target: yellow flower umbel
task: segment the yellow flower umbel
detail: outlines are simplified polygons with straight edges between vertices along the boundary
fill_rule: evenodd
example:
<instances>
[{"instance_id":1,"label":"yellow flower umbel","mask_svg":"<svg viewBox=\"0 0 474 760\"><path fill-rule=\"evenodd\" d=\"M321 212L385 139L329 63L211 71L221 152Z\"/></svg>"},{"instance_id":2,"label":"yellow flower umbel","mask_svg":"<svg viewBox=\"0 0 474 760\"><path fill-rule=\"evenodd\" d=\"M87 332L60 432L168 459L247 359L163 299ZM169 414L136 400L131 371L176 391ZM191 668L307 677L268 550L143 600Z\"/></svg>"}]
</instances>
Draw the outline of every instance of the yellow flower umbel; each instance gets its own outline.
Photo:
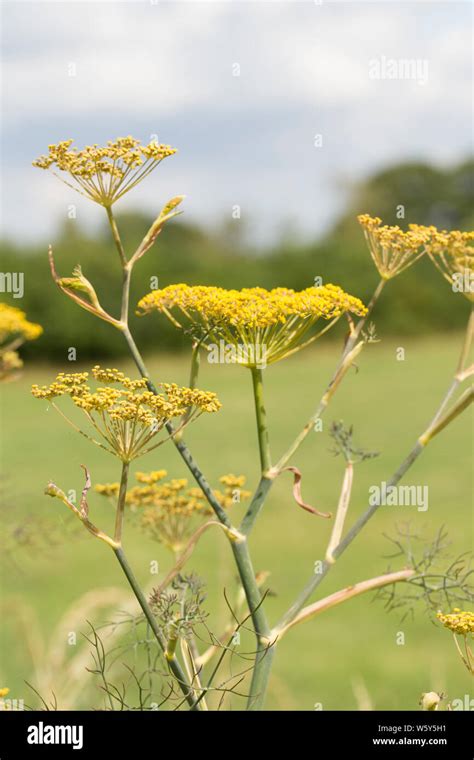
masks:
<instances>
[{"instance_id":1,"label":"yellow flower umbel","mask_svg":"<svg viewBox=\"0 0 474 760\"><path fill-rule=\"evenodd\" d=\"M440 611L437 613L437 617L443 625L454 633L460 635L474 634L474 612L468 611L463 611L458 608L454 608L453 612L445 614Z\"/></svg>"},{"instance_id":2,"label":"yellow flower umbel","mask_svg":"<svg viewBox=\"0 0 474 760\"><path fill-rule=\"evenodd\" d=\"M84 414L91 425L99 434L101 440L97 441L80 429L61 412L74 428L98 445L119 458L124 462L129 462L161 445L165 441L153 442L166 424L175 417L185 418L186 423L203 413L218 411L221 405L214 393L167 384L160 384L161 393L155 394L147 390L145 379L132 380L116 369L102 369L96 365L91 372L98 383L112 383L119 387L100 385L94 391L87 383L89 374L85 372L68 374L60 373L51 385L41 387L34 385L31 391L36 398L52 401L52 405L60 411L54 401L58 397L69 396L75 406Z\"/></svg>"},{"instance_id":3,"label":"yellow flower umbel","mask_svg":"<svg viewBox=\"0 0 474 760\"><path fill-rule=\"evenodd\" d=\"M79 151L71 147L73 140L69 139L49 146L49 153L34 161L33 166L43 169L56 168L60 173L53 171L63 182L100 205L109 208L126 193L134 187L156 168L163 159L174 154L177 150L169 146L152 141L145 146L137 139L129 136L118 138L114 141L108 141L106 146L101 147L96 144L86 147ZM64 178L66 174L72 179L73 185Z\"/></svg>"},{"instance_id":4,"label":"yellow flower umbel","mask_svg":"<svg viewBox=\"0 0 474 760\"><path fill-rule=\"evenodd\" d=\"M213 512L209 505L203 492L198 487L189 487L187 479L174 479L162 482L167 475L166 469L148 473L136 472L136 479L139 484L127 491L125 503L139 518L140 525L150 537L166 546L177 555L184 549L195 528L197 519L212 516ZM215 490L214 494L223 508L228 508L234 503L248 498L251 493L242 489L245 482L245 476L224 475L220 479L224 491ZM119 493L120 483L98 484L94 489L100 494L111 498L114 504Z\"/></svg>"},{"instance_id":5,"label":"yellow flower umbel","mask_svg":"<svg viewBox=\"0 0 474 760\"><path fill-rule=\"evenodd\" d=\"M360 300L346 293L338 286L311 287L299 292L284 288L277 288L270 291L257 287L240 290L227 290L219 287L176 284L150 293L140 300L137 313L141 315L154 311L162 312L179 328L190 327L201 344L209 351L219 351L222 346L225 354L220 360L249 367L263 367L285 357L311 343L331 326L343 313L350 312L362 317L367 310ZM314 333L314 326L320 318L330 322L323 330Z\"/></svg>"},{"instance_id":6,"label":"yellow flower umbel","mask_svg":"<svg viewBox=\"0 0 474 760\"><path fill-rule=\"evenodd\" d=\"M23 364L17 350L26 340L35 340L42 334L43 330L41 326L28 321L24 312L17 308L8 305L4 303L0 303L0 380L4 380L12 376L15 370L21 368Z\"/></svg>"},{"instance_id":7,"label":"yellow flower umbel","mask_svg":"<svg viewBox=\"0 0 474 760\"><path fill-rule=\"evenodd\" d=\"M453 292L460 292L471 301L474 301L474 231L464 232L456 230L450 231L438 231L434 226L429 227L419 227L417 228L429 237L426 246L427 252L430 258L445 278L451 285Z\"/></svg>"},{"instance_id":8,"label":"yellow flower umbel","mask_svg":"<svg viewBox=\"0 0 474 760\"><path fill-rule=\"evenodd\" d=\"M474 612L470 611L464 611L458 608L454 608L452 613L443 614L440 610L437 614L438 620L447 628L452 631L457 650L464 664L470 673L474 675L474 661L472 651L468 643L468 636L472 638L474 634ZM464 652L462 651L456 636L462 636L464 641Z\"/></svg>"},{"instance_id":9,"label":"yellow flower umbel","mask_svg":"<svg viewBox=\"0 0 474 760\"><path fill-rule=\"evenodd\" d=\"M403 231L397 226L382 225L381 219L377 217L371 217L367 214L358 215L358 220L362 227L372 257L381 277L385 280L393 278L413 264L426 252L426 244L429 239L429 235L426 229L410 223L408 231Z\"/></svg>"}]
</instances>

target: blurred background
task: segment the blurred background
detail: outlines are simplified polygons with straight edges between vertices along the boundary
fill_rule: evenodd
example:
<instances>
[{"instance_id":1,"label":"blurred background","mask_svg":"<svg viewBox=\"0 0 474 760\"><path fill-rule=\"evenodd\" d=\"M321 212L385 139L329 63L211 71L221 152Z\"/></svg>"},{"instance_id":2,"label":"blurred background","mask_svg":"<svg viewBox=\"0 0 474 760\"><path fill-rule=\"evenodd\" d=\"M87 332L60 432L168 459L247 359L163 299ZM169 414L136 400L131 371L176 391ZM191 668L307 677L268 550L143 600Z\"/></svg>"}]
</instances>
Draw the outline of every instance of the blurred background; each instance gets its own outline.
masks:
<instances>
[{"instance_id":1,"label":"blurred background","mask_svg":"<svg viewBox=\"0 0 474 760\"><path fill-rule=\"evenodd\" d=\"M152 277L163 287L171 283L306 288L318 275L367 301L379 280L355 217L366 212L403 227L411 222L472 230L474 211L474 162L472 154L472 5L466 2L7 2L2 5L3 88L1 238L2 272L24 272L25 290L21 300L4 293L1 299L22 309L45 329L42 337L21 349L26 364L21 378L3 388L5 565L2 586L7 619L0 676L16 695L35 703L24 682L36 678L49 691L55 680L37 676L48 646L63 651L57 625L91 587L125 587L105 549L86 538L70 537L68 516L40 494L48 478L81 489L79 463L87 461L95 482L117 479L115 463L91 448L28 394L32 382L49 382L57 370L71 370L67 349L77 348L77 371L99 360L132 370L119 335L81 310L55 288L49 274L46 251L53 244L58 272L66 277L77 263L94 285L104 306L117 313L121 273L103 210L30 163L53 143L73 137L79 147L124 135L170 143L179 151L115 208L126 249L133 250L166 200L184 193L183 216L169 224L154 247L135 269L131 305L149 291ZM387 287L374 317L381 343L371 348L335 402L331 417L355 424L361 445L383 452L379 458L362 466L354 501L355 514L363 509L369 485L388 478L430 417L454 367L468 302L453 293L428 261L422 260ZM449 639L422 611L404 622L363 598L294 633L279 655L269 705L281 709L310 709L321 700L325 709L416 709L419 693L434 688L462 698L469 685ZM467 414L429 450L408 482L429 483L431 497L429 513L381 513L336 571L325 592L387 569L383 532L392 532L398 520L411 520L428 538L447 522L455 554L472 549L470 463L472 436ZM257 568L272 570L271 618L284 610L324 549L327 533L308 529L308 516L293 507L289 484L278 483L253 542ZM212 483L228 471L246 474L250 488L256 481L254 425L246 373L238 368L203 366L201 385L218 391L225 406L220 416L188 434ZM273 446L279 454L307 418L335 363L344 330L342 323L319 345L273 368L267 382ZM163 318L132 318L132 329L158 379L188 382L187 344ZM330 509L337 497L340 463L330 455L327 433L320 439L308 441L294 462L304 471L306 494ZM229 556L208 537L193 562L209 581L209 604L217 617L226 615L220 587L235 582ZM145 583L152 558L165 569L171 565L165 551L131 531L130 554ZM173 478L187 475L174 451L164 447L139 469L167 467ZM395 646L397 631L406 631L406 647ZM406 347L406 362L394 360L398 346ZM110 519L96 498L94 513ZM85 704L98 704L96 691Z\"/></svg>"}]
</instances>

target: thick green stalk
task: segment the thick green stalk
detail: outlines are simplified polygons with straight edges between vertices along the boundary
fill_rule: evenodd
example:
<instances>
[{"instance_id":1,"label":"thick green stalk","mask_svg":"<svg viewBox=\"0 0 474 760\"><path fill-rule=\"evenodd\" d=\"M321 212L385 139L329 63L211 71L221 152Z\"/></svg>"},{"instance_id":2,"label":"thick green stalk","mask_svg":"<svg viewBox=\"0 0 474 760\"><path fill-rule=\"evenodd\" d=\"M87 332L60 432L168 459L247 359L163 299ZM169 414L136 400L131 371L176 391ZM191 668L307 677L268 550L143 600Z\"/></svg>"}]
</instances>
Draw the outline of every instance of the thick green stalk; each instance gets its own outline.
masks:
<instances>
[{"instance_id":1,"label":"thick green stalk","mask_svg":"<svg viewBox=\"0 0 474 760\"><path fill-rule=\"evenodd\" d=\"M468 360L471 349L474 336L474 302L471 306L470 315L468 321L463 343L455 373L450 386L442 402L424 435L429 436L430 432L434 429L440 420L447 406L453 395L465 378L464 373L466 363Z\"/></svg>"},{"instance_id":2,"label":"thick green stalk","mask_svg":"<svg viewBox=\"0 0 474 760\"><path fill-rule=\"evenodd\" d=\"M199 375L200 363L200 351L201 345L199 341L194 341L192 349L189 383L189 388L195 389L197 385ZM182 437L183 433L183 429L192 414L192 408L190 408L183 415L179 426L181 429L177 431L175 438L179 441Z\"/></svg>"},{"instance_id":3,"label":"thick green stalk","mask_svg":"<svg viewBox=\"0 0 474 760\"><path fill-rule=\"evenodd\" d=\"M122 464L122 469L119 493L116 512L115 527L114 540L119 544L121 543L123 522L123 518L125 505L128 481L129 463L124 461Z\"/></svg>"},{"instance_id":4,"label":"thick green stalk","mask_svg":"<svg viewBox=\"0 0 474 760\"><path fill-rule=\"evenodd\" d=\"M155 618L151 611L145 596L133 572L121 547L113 550L141 608L153 632L162 651L166 653L167 643L162 635ZM177 681L184 696L191 710L196 711L200 708L195 705L195 699L192 688L187 684L185 675L180 664L174 656L173 658L167 659L170 670Z\"/></svg>"},{"instance_id":5,"label":"thick green stalk","mask_svg":"<svg viewBox=\"0 0 474 760\"><path fill-rule=\"evenodd\" d=\"M147 382L150 392L157 394L159 392L150 379L149 374L140 352L129 329L128 326L122 331L133 359L141 375Z\"/></svg>"},{"instance_id":6,"label":"thick green stalk","mask_svg":"<svg viewBox=\"0 0 474 760\"><path fill-rule=\"evenodd\" d=\"M252 711L259 711L263 709L264 705L274 658L276 653L275 644L259 643L256 658L247 705L247 710Z\"/></svg>"},{"instance_id":7,"label":"thick green stalk","mask_svg":"<svg viewBox=\"0 0 474 760\"><path fill-rule=\"evenodd\" d=\"M111 229L113 238L119 254L121 261L123 267L125 268L127 264L127 260L123 246L121 240L118 228L112 210L112 208L107 206L106 211L108 219Z\"/></svg>"},{"instance_id":8,"label":"thick green stalk","mask_svg":"<svg viewBox=\"0 0 474 760\"><path fill-rule=\"evenodd\" d=\"M198 380L200 364L200 349L201 345L200 342L194 342L192 347L191 366L190 370L189 387L192 389L196 388Z\"/></svg>"},{"instance_id":9,"label":"thick green stalk","mask_svg":"<svg viewBox=\"0 0 474 760\"><path fill-rule=\"evenodd\" d=\"M462 373L469 356L474 338L474 301L471 305L471 309L465 336L465 339L462 348L457 368L456 375Z\"/></svg>"},{"instance_id":10,"label":"thick green stalk","mask_svg":"<svg viewBox=\"0 0 474 760\"><path fill-rule=\"evenodd\" d=\"M252 376L254 397L257 425L257 429L260 457L262 476L271 469L271 461L267 420L263 394L263 384L262 369L253 366L251 369Z\"/></svg>"},{"instance_id":11,"label":"thick green stalk","mask_svg":"<svg viewBox=\"0 0 474 760\"><path fill-rule=\"evenodd\" d=\"M131 277L132 269L130 263L123 266L123 280L122 293L121 316L121 321L124 325L128 325L129 300L130 286Z\"/></svg>"},{"instance_id":12,"label":"thick green stalk","mask_svg":"<svg viewBox=\"0 0 474 760\"><path fill-rule=\"evenodd\" d=\"M257 641L256 656L251 684L250 693L248 698L247 709L252 711L261 709L264 701L273 655L273 648L267 642L270 630L262 604L263 600L256 582L246 537L232 543L232 549L246 597Z\"/></svg>"},{"instance_id":13,"label":"thick green stalk","mask_svg":"<svg viewBox=\"0 0 474 760\"><path fill-rule=\"evenodd\" d=\"M254 495L246 513L239 528L240 532L248 536L256 520L265 501L267 495L272 485L273 480L263 475L262 475Z\"/></svg>"}]
</instances>

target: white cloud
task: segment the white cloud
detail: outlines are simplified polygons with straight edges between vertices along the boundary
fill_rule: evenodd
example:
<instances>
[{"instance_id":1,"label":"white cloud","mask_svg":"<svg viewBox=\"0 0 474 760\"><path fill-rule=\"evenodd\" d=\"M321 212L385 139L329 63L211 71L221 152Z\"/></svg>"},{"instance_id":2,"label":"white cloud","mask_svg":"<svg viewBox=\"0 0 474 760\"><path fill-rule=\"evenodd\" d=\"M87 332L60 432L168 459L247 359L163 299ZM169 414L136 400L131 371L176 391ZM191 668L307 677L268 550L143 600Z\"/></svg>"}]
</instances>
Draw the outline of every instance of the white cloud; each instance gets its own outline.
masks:
<instances>
[{"instance_id":1,"label":"white cloud","mask_svg":"<svg viewBox=\"0 0 474 760\"><path fill-rule=\"evenodd\" d=\"M238 198L255 210L262 231L267 233L282 214L296 215L305 228L316 231L341 204L340 192L334 189L334 177L353 177L388 161L417 156L447 160L460 158L470 147L470 119L469 10L466 3L232 3L222 2L160 3L137 2L19 3L4 5L4 90L3 94L5 186L2 208L5 228L14 235L41 234L51 229L51 220L64 209L64 190L47 190L53 180L30 170L30 160L50 142L73 136L80 142L98 141L134 131L143 139L155 131L164 140L184 148L165 172L169 189L189 194L188 214L211 220ZM429 66L429 82L370 80L369 61L380 56L427 59ZM323 132L324 145L318 154L313 146L314 132ZM23 204L30 208L30 224L25 232ZM232 76L232 64L240 63L240 77ZM68 76L68 64L76 65L76 76ZM136 197L150 198L145 188ZM293 197L301 201L292 209Z\"/></svg>"}]
</instances>

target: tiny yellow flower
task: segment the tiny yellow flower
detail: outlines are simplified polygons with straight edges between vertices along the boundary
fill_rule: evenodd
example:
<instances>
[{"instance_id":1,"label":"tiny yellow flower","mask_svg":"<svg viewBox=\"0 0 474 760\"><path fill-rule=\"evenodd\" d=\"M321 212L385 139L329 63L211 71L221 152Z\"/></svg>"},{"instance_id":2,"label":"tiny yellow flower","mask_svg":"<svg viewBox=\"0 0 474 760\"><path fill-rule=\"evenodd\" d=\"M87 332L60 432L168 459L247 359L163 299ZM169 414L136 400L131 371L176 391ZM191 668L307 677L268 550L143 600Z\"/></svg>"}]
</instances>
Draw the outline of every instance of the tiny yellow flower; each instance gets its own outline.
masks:
<instances>
[{"instance_id":1,"label":"tiny yellow flower","mask_svg":"<svg viewBox=\"0 0 474 760\"><path fill-rule=\"evenodd\" d=\"M460 635L474 634L474 612L470 611L464 611L455 607L452 613L445 614L440 611L437 613L437 617L443 625L454 633Z\"/></svg>"},{"instance_id":2,"label":"tiny yellow flower","mask_svg":"<svg viewBox=\"0 0 474 760\"><path fill-rule=\"evenodd\" d=\"M22 368L23 364L17 350L25 341L35 340L42 334L43 330L39 324L33 323L28 321L24 312L17 308L8 305L4 303L0 303L0 380L5 380L10 378L16 369Z\"/></svg>"},{"instance_id":3,"label":"tiny yellow flower","mask_svg":"<svg viewBox=\"0 0 474 760\"><path fill-rule=\"evenodd\" d=\"M20 337L25 340L35 340L42 334L43 330L41 326L37 324L28 321L24 312L17 308L8 305L4 303L0 303L0 345L14 338Z\"/></svg>"},{"instance_id":4,"label":"tiny yellow flower","mask_svg":"<svg viewBox=\"0 0 474 760\"><path fill-rule=\"evenodd\" d=\"M9 694L10 690L8 687L2 687L4 688L0 688L0 698L3 698Z\"/></svg>"},{"instance_id":5,"label":"tiny yellow flower","mask_svg":"<svg viewBox=\"0 0 474 760\"><path fill-rule=\"evenodd\" d=\"M141 472L137 472L135 476L138 482L151 485L156 483L164 479L168 475L167 471L163 469L163 470L152 471L148 473Z\"/></svg>"},{"instance_id":6,"label":"tiny yellow flower","mask_svg":"<svg viewBox=\"0 0 474 760\"><path fill-rule=\"evenodd\" d=\"M209 362L222 361L240 364L247 367L261 367L279 360L304 347L317 338L345 312L351 312L359 316L366 315L366 309L360 300L344 292L340 287L329 284L321 287L311 287L299 292L285 288L277 288L270 291L258 287L239 290L227 290L219 287L176 284L150 293L140 300L137 314L142 315L155 311L162 312L178 329L189 325L209 353ZM321 318L329 322L328 326L316 334L312 328ZM223 347L225 355L220 359L214 356Z\"/></svg>"},{"instance_id":7,"label":"tiny yellow flower","mask_svg":"<svg viewBox=\"0 0 474 760\"><path fill-rule=\"evenodd\" d=\"M427 252L430 258L445 278L451 285L453 292L461 292L469 301L474 301L474 231L464 232L456 230L450 231L439 231L432 226L419 229L429 236L426 246Z\"/></svg>"},{"instance_id":8,"label":"tiny yellow flower","mask_svg":"<svg viewBox=\"0 0 474 760\"><path fill-rule=\"evenodd\" d=\"M426 253L426 246L429 236L427 230L417 225L409 225L409 230L405 232L397 226L382 225L382 220L378 217L371 217L367 214L358 215L358 220L363 229L370 253L381 277L386 280L393 278L413 264Z\"/></svg>"},{"instance_id":9,"label":"tiny yellow flower","mask_svg":"<svg viewBox=\"0 0 474 760\"><path fill-rule=\"evenodd\" d=\"M197 487L190 487L186 478L163 481L167 474L166 470L159 470L148 473L137 472L135 477L139 484L129 489L126 495L126 504L137 517L140 526L150 537L166 546L176 554L183 550L196 527L196 518L212 517L213 513L202 490ZM248 499L251 494L242 488L246 481L245 476L225 475L219 478L224 487L223 491L214 490L214 495L223 508L227 509L237 501ZM119 483L95 485L95 492L115 500L119 492Z\"/></svg>"},{"instance_id":10,"label":"tiny yellow flower","mask_svg":"<svg viewBox=\"0 0 474 760\"><path fill-rule=\"evenodd\" d=\"M97 366L92 369L92 375L98 383L115 383L118 387L99 385L94 391L88 384L89 373L60 373L49 386L32 385L32 395L39 399L51 401L56 409L55 399L67 395L99 434L101 440L97 441L81 430L71 421L71 425L97 445L120 458L124 462L129 462L161 445L164 439L152 445L152 441L173 418L186 416L184 425L204 412L212 413L219 410L221 405L214 393L164 383L159 386L162 392L155 394L148 390L144 378L132 380L117 369L105 369Z\"/></svg>"},{"instance_id":11,"label":"tiny yellow flower","mask_svg":"<svg viewBox=\"0 0 474 760\"><path fill-rule=\"evenodd\" d=\"M176 148L153 141L144 146L135 137L118 137L115 141L108 141L106 146L90 145L79 151L71 147L73 140L69 139L49 146L49 152L33 162L33 166L43 169L56 168L60 173L53 171L63 182L85 196L108 209L126 193L132 189L157 167L163 159L176 153ZM65 174L71 178L73 185L65 179Z\"/></svg>"}]
</instances>

